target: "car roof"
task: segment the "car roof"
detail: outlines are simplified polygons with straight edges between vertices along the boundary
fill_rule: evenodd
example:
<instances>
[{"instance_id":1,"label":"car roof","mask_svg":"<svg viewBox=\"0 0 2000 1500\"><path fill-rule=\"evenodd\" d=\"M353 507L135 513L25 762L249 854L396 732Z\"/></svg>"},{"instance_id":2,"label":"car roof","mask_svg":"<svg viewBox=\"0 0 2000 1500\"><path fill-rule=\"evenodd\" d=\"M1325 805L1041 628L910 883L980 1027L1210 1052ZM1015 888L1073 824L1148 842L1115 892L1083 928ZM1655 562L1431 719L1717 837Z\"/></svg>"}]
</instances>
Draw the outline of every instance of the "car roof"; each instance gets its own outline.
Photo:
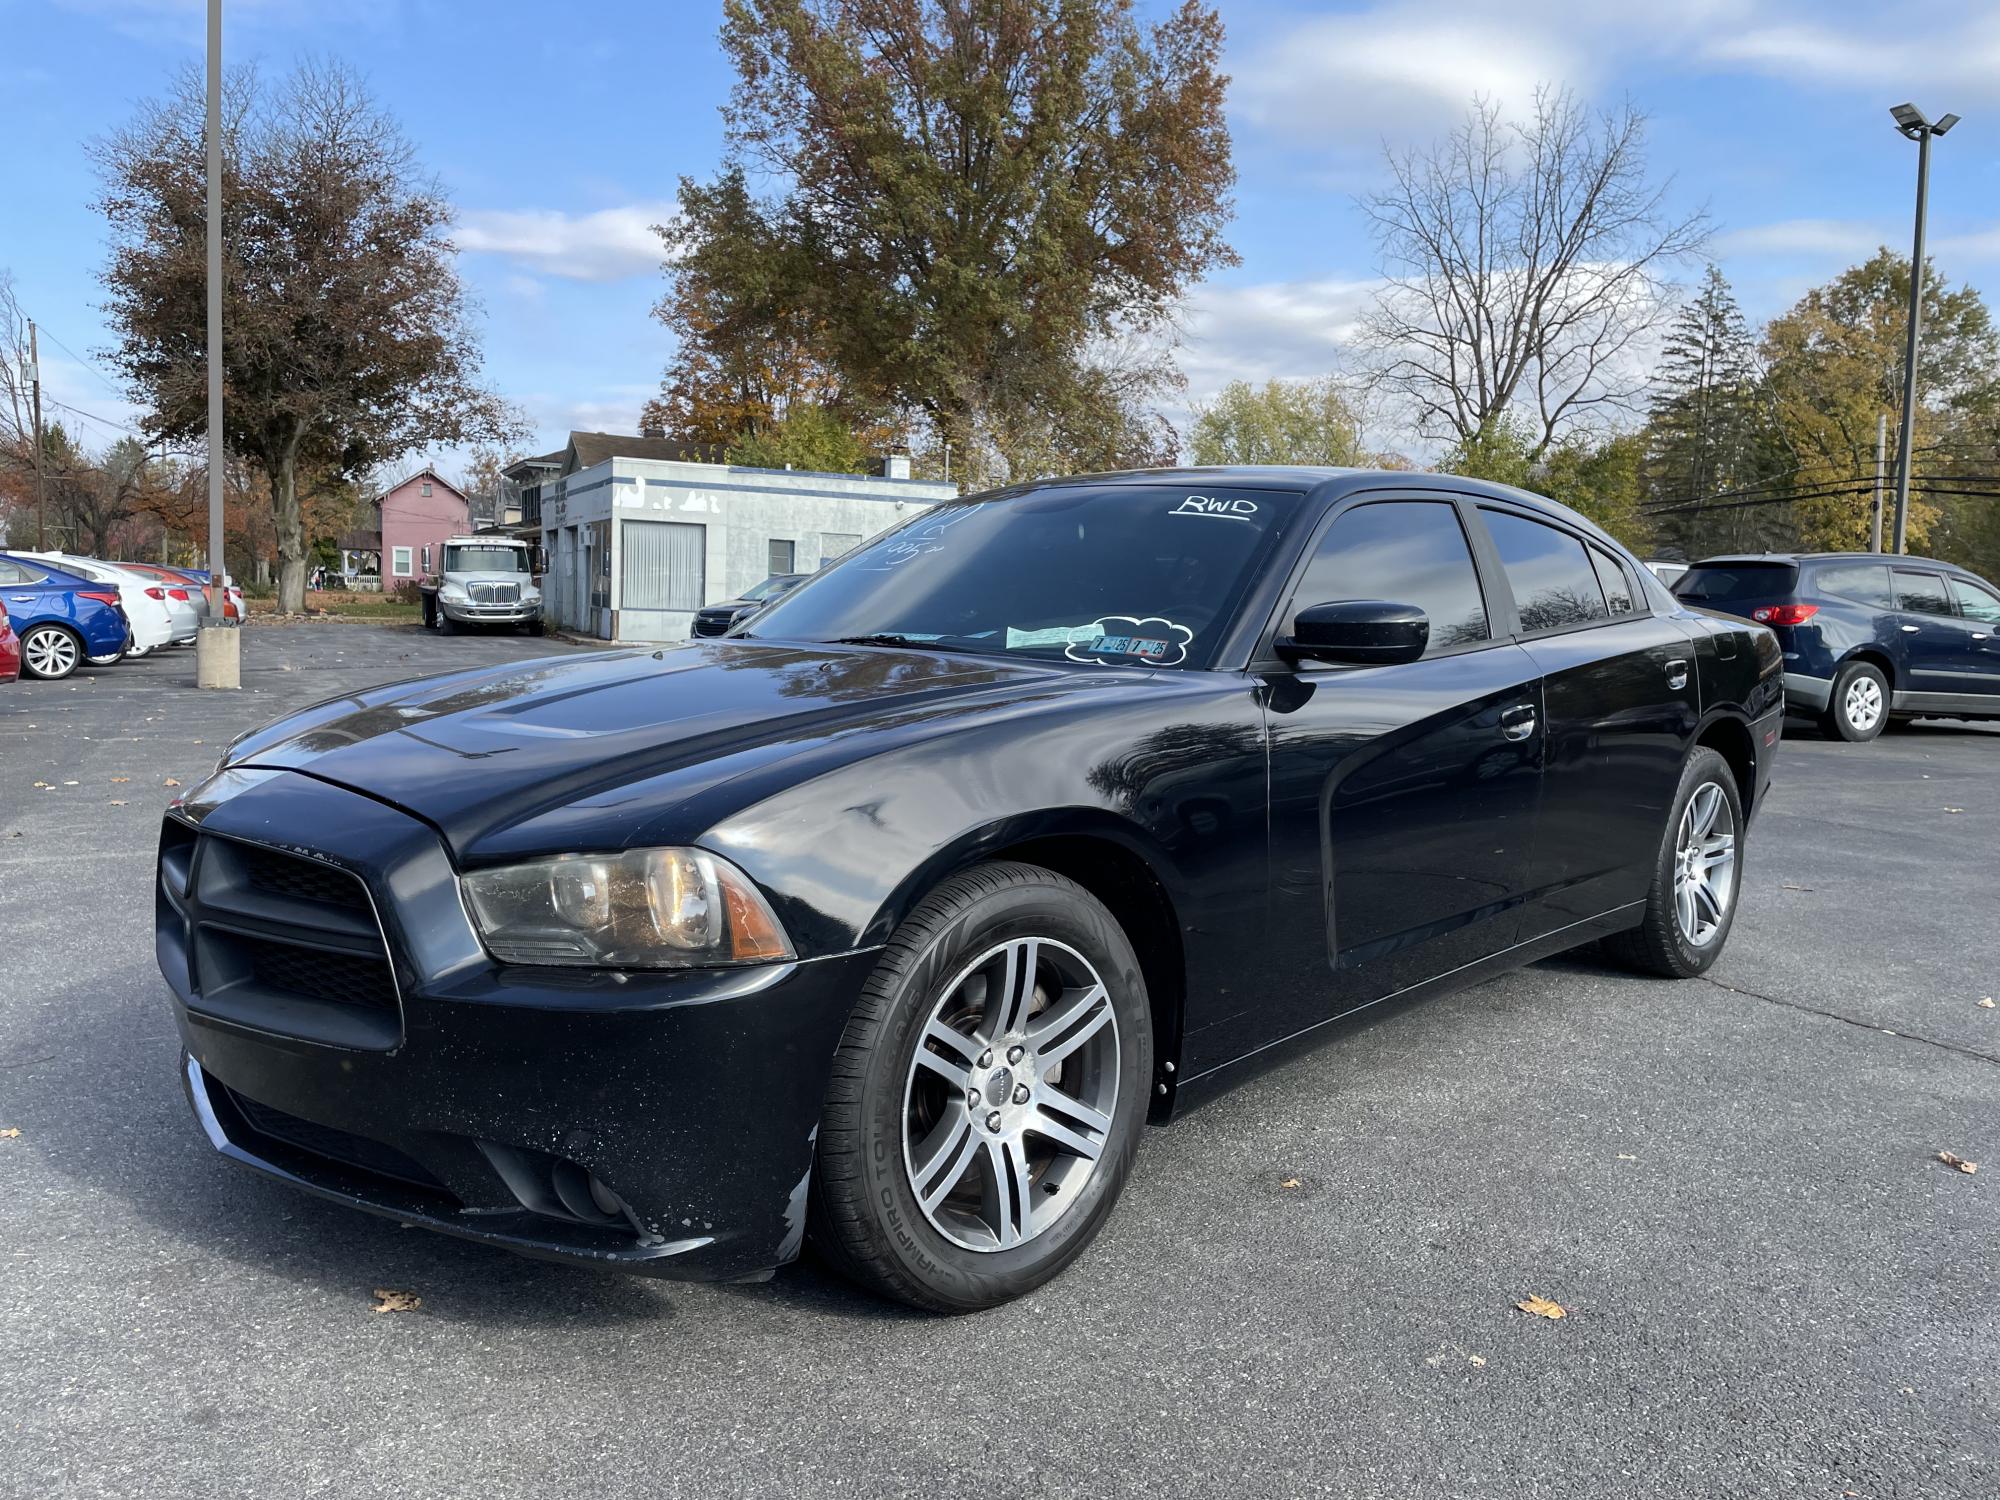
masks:
<instances>
[{"instance_id":1,"label":"car roof","mask_svg":"<svg viewBox=\"0 0 2000 1500\"><path fill-rule=\"evenodd\" d=\"M46 557L28 553L0 552L0 558L28 566L36 567L48 573L51 580L60 584L90 584L92 580L59 566Z\"/></svg>"},{"instance_id":2,"label":"car roof","mask_svg":"<svg viewBox=\"0 0 2000 1500\"><path fill-rule=\"evenodd\" d=\"M1856 551L1852 552L1771 552L1751 554L1727 554L1702 558L1690 567L1737 566L1749 564L1785 564L1796 565L1812 562L1848 562L1877 563L1932 568L1973 577L1977 576L1956 564L1921 556Z\"/></svg>"}]
</instances>

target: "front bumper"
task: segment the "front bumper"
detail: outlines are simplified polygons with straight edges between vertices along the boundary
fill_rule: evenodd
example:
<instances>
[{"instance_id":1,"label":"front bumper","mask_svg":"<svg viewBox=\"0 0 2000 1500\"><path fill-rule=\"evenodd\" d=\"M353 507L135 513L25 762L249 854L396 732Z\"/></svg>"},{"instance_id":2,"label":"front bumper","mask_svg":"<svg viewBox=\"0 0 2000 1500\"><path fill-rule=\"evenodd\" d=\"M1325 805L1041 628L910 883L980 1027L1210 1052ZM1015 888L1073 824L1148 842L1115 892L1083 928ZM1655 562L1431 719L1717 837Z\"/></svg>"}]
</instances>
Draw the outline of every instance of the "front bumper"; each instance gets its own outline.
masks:
<instances>
[{"instance_id":1,"label":"front bumper","mask_svg":"<svg viewBox=\"0 0 2000 1500\"><path fill-rule=\"evenodd\" d=\"M163 832L157 949L186 1055L184 1086L209 1143L230 1160L350 1206L546 1259L689 1279L743 1279L767 1272L797 1255L826 1070L873 952L798 963L674 974L500 967L484 954L459 901L455 875L434 832L380 803L291 772L231 772L207 799L170 814ZM261 860L286 829L312 829L314 862L358 879L368 895L393 983L362 1005L310 995L315 975L271 985L239 955L279 933L293 896L232 883L246 845ZM592 1179L620 1203L615 1212L578 1189ZM362 906L342 917L365 935ZM331 952L316 961L337 968L349 960Z\"/></svg>"},{"instance_id":2,"label":"front bumper","mask_svg":"<svg viewBox=\"0 0 2000 1500\"><path fill-rule=\"evenodd\" d=\"M531 623L541 617L540 602L513 604L478 604L454 602L447 603L440 598L437 608L448 618L457 623L476 624L510 624Z\"/></svg>"}]
</instances>

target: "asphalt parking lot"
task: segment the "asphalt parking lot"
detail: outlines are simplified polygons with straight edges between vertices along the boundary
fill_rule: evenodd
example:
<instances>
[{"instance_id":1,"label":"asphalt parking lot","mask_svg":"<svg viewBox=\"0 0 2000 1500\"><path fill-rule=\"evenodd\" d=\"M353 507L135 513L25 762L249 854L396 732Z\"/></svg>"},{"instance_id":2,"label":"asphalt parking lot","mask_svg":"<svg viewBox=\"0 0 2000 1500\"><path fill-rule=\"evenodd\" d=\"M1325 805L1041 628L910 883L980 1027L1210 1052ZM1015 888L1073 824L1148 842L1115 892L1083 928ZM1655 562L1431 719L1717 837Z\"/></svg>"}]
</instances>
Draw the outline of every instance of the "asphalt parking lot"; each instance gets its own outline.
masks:
<instances>
[{"instance_id":1,"label":"asphalt parking lot","mask_svg":"<svg viewBox=\"0 0 2000 1500\"><path fill-rule=\"evenodd\" d=\"M160 810L243 728L336 691L452 666L574 648L513 637L436 639L412 628L327 624L249 630L242 694L195 694L191 652L0 690L0 1131L0 1230L0 1494L364 1496L1123 1495L1992 1497L2000 1486L2000 1011L1976 1003L2000 992L2000 733L1929 724L1854 748L1796 729L1750 838L1743 903L1729 952L1708 981L1664 984L1572 956L1381 1019L1148 1137L1126 1198L1101 1242L1071 1272L1026 1301L973 1319L936 1320L880 1305L806 1264L761 1287L704 1287L606 1277L512 1258L300 1197L217 1160L188 1118L151 937L153 849ZM371 1313L374 1288L415 1293L418 1311ZM1532 1293L1565 1306L1561 1322L1515 1310ZM1938 1162L1941 1149L1986 1166L1974 1177Z\"/></svg>"}]
</instances>

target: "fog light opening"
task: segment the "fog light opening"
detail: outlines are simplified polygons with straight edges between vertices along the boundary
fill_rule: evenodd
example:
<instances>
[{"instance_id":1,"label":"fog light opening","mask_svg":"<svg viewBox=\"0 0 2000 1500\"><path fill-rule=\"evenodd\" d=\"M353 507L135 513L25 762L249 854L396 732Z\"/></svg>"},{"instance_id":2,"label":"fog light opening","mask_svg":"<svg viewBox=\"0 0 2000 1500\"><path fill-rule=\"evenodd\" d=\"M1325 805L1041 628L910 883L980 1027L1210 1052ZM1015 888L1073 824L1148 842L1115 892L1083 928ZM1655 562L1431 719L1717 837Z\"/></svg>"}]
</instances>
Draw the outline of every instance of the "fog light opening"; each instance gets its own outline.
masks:
<instances>
[{"instance_id":1,"label":"fog light opening","mask_svg":"<svg viewBox=\"0 0 2000 1500\"><path fill-rule=\"evenodd\" d=\"M572 1161L557 1159L551 1171L551 1186L557 1198L570 1215L586 1223L626 1226L634 1221L629 1208L620 1197L592 1173Z\"/></svg>"}]
</instances>

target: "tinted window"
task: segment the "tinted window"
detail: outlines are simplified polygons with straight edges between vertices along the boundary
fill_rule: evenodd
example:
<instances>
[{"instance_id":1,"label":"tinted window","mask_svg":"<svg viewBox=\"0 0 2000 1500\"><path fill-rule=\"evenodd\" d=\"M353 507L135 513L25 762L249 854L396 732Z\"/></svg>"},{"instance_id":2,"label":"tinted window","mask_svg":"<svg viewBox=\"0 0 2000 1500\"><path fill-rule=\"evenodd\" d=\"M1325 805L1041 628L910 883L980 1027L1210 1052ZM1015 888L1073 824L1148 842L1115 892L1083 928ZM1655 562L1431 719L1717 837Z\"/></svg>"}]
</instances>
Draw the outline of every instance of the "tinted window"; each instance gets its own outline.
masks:
<instances>
[{"instance_id":1,"label":"tinted window","mask_svg":"<svg viewBox=\"0 0 2000 1500\"><path fill-rule=\"evenodd\" d=\"M450 572L484 572L517 573L526 571L527 555L524 549L495 546L460 545L446 547L444 551L444 570ZM429 562L426 557L425 566L428 571Z\"/></svg>"},{"instance_id":2,"label":"tinted window","mask_svg":"<svg viewBox=\"0 0 2000 1500\"><path fill-rule=\"evenodd\" d=\"M1293 599L1292 609L1345 600L1376 599L1422 607L1430 623L1429 653L1490 639L1488 619L1468 543L1453 504L1438 502L1395 502L1362 505L1341 515L1323 537ZM1284 628L1291 630L1289 613Z\"/></svg>"},{"instance_id":3,"label":"tinted window","mask_svg":"<svg viewBox=\"0 0 2000 1500\"><path fill-rule=\"evenodd\" d=\"M1184 484L1067 484L1000 499L978 499L938 506L863 544L826 573L768 605L745 633L756 638L826 641L886 635L933 648L1090 663L1205 667L1234 617L1243 595L1299 501L1295 492L1191 487Z\"/></svg>"},{"instance_id":4,"label":"tinted window","mask_svg":"<svg viewBox=\"0 0 2000 1500\"><path fill-rule=\"evenodd\" d=\"M1482 511L1513 591L1522 630L1527 633L1569 627L1608 617L1603 593L1583 542L1553 527L1508 512Z\"/></svg>"},{"instance_id":5,"label":"tinted window","mask_svg":"<svg viewBox=\"0 0 2000 1500\"><path fill-rule=\"evenodd\" d=\"M15 585L22 585L43 582L47 575L24 564L9 559L0 559L0 583Z\"/></svg>"},{"instance_id":6,"label":"tinted window","mask_svg":"<svg viewBox=\"0 0 2000 1500\"><path fill-rule=\"evenodd\" d=\"M1591 547L1589 555L1611 615L1633 613L1637 607L1638 593L1635 582L1619 562L1599 549Z\"/></svg>"},{"instance_id":7,"label":"tinted window","mask_svg":"<svg viewBox=\"0 0 2000 1500\"><path fill-rule=\"evenodd\" d=\"M1673 591L1678 598L1694 603L1713 604L1750 600L1764 601L1789 596L1795 588L1798 571L1795 564L1751 562L1693 566L1674 583Z\"/></svg>"},{"instance_id":8,"label":"tinted window","mask_svg":"<svg viewBox=\"0 0 2000 1500\"><path fill-rule=\"evenodd\" d=\"M1813 574L1813 583L1817 591L1878 608L1893 608L1888 566L1879 564L1842 564L1818 567Z\"/></svg>"},{"instance_id":9,"label":"tinted window","mask_svg":"<svg viewBox=\"0 0 2000 1500\"><path fill-rule=\"evenodd\" d=\"M1981 585L1954 578L1948 581L1962 613L1968 619L1989 624L2000 624L2000 597Z\"/></svg>"},{"instance_id":10,"label":"tinted window","mask_svg":"<svg viewBox=\"0 0 2000 1500\"><path fill-rule=\"evenodd\" d=\"M1945 591L1942 579L1935 575L1895 569L1893 574L1897 608L1904 612L1948 616L1954 613Z\"/></svg>"}]
</instances>

